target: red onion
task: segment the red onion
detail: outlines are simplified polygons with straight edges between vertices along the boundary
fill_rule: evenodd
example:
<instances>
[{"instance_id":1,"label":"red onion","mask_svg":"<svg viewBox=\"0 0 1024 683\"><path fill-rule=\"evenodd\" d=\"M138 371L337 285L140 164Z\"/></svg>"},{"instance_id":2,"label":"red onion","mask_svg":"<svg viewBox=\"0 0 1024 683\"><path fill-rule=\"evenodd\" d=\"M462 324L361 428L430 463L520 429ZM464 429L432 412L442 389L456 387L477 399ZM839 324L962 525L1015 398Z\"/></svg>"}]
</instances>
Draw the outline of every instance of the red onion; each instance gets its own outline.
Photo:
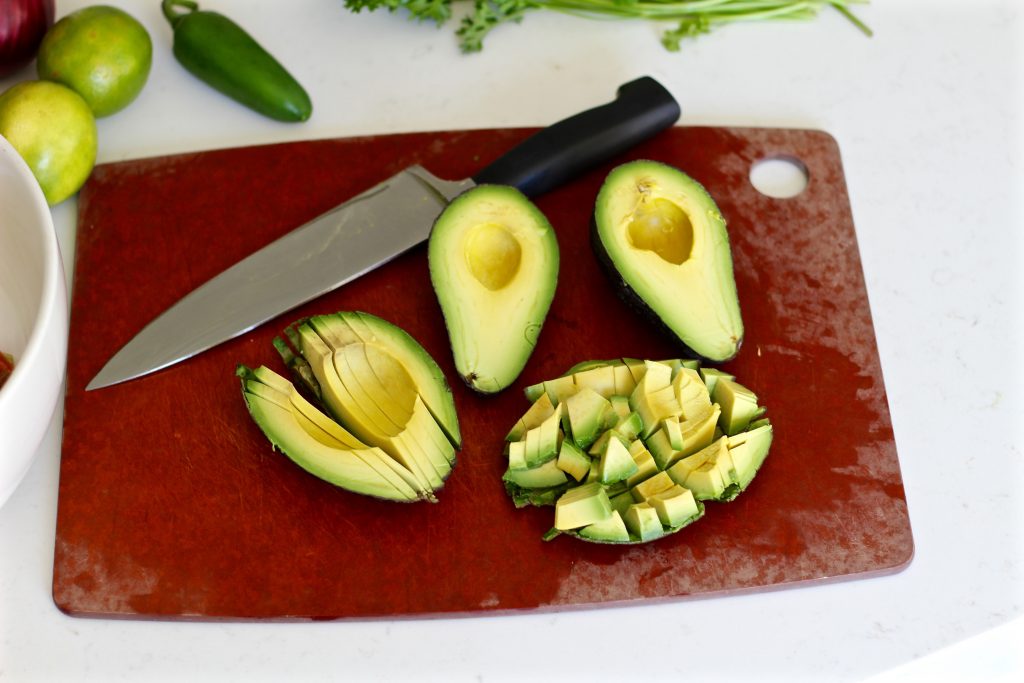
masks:
<instances>
[{"instance_id":1,"label":"red onion","mask_svg":"<svg viewBox=\"0 0 1024 683\"><path fill-rule=\"evenodd\" d=\"M34 58L43 37L54 21L54 0L0 0L0 79L19 69Z\"/></svg>"}]
</instances>

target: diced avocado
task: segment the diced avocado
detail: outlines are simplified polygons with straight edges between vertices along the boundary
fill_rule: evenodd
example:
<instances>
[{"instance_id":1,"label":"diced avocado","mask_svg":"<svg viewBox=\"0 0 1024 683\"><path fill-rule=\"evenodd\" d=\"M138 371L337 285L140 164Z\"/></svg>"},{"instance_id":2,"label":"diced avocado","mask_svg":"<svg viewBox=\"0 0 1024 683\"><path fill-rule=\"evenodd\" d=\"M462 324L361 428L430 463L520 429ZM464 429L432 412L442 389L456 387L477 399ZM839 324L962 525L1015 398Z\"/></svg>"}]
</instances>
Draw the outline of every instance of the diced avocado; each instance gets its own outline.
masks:
<instances>
[{"instance_id":1,"label":"diced avocado","mask_svg":"<svg viewBox=\"0 0 1024 683\"><path fill-rule=\"evenodd\" d=\"M628 542L630 537L623 519L618 511L613 510L612 514L605 520L593 523L583 528L578 531L579 536L593 541L606 542Z\"/></svg>"},{"instance_id":2,"label":"diced avocado","mask_svg":"<svg viewBox=\"0 0 1024 683\"><path fill-rule=\"evenodd\" d=\"M542 391L537 399L533 401L530 408L516 424L506 437L506 441L517 441L523 439L528 430L538 426L554 413L555 408L547 394Z\"/></svg>"},{"instance_id":3,"label":"diced avocado","mask_svg":"<svg viewBox=\"0 0 1024 683\"><path fill-rule=\"evenodd\" d=\"M509 469L516 470L528 469L525 456L527 446L526 441L514 441L507 444L507 452L509 464Z\"/></svg>"},{"instance_id":4,"label":"diced avocado","mask_svg":"<svg viewBox=\"0 0 1024 683\"><path fill-rule=\"evenodd\" d=\"M614 373L615 395L629 396L635 389L637 383L632 372L631 368L626 365L622 365L613 367Z\"/></svg>"},{"instance_id":5,"label":"diced avocado","mask_svg":"<svg viewBox=\"0 0 1024 683\"><path fill-rule=\"evenodd\" d=\"M726 224L715 202L699 183L679 170L657 162L641 160L620 165L609 174L598 194L593 221L593 243L600 260L611 277L621 285L620 292L624 298L650 313L699 358L720 362L730 359L738 352L744 333Z\"/></svg>"},{"instance_id":6,"label":"diced avocado","mask_svg":"<svg viewBox=\"0 0 1024 683\"><path fill-rule=\"evenodd\" d=\"M624 438L623 436L613 429L608 429L591 445L587 452L592 455L599 456L603 453L606 448L609 439L616 439L620 441L628 447L629 440Z\"/></svg>"},{"instance_id":7,"label":"diced avocado","mask_svg":"<svg viewBox=\"0 0 1024 683\"><path fill-rule=\"evenodd\" d=\"M618 439L610 439L600 458L598 470L598 479L601 483L606 485L625 480L638 472L638 467L629 451Z\"/></svg>"},{"instance_id":8,"label":"diced avocado","mask_svg":"<svg viewBox=\"0 0 1024 683\"><path fill-rule=\"evenodd\" d=\"M557 405L562 402L575 393L577 389L572 376L567 377L561 377L543 382L544 389L553 403Z\"/></svg>"},{"instance_id":9,"label":"diced avocado","mask_svg":"<svg viewBox=\"0 0 1024 683\"><path fill-rule=\"evenodd\" d=\"M434 222L428 245L428 259L431 281L443 313L457 370L468 386L481 393L494 393L508 386L519 376L535 346L555 292L559 267L559 249L555 234L545 216L527 197L511 186L479 185L452 200Z\"/></svg>"},{"instance_id":10,"label":"diced avocado","mask_svg":"<svg viewBox=\"0 0 1024 683\"><path fill-rule=\"evenodd\" d=\"M613 429L626 440L631 441L636 439L643 429L644 425L639 414L640 413L632 412L624 418L619 418Z\"/></svg>"},{"instance_id":11,"label":"diced avocado","mask_svg":"<svg viewBox=\"0 0 1024 683\"><path fill-rule=\"evenodd\" d=\"M559 410L564 406L573 442L581 448L588 448L599 436L603 428L606 411L611 410L611 403L600 394L588 387L583 387L559 405Z\"/></svg>"},{"instance_id":12,"label":"diced avocado","mask_svg":"<svg viewBox=\"0 0 1024 683\"><path fill-rule=\"evenodd\" d=\"M735 496L736 491L732 479L733 463L729 455L727 439L723 437L710 446L675 463L667 472L674 482L692 491L695 498L699 500L712 500L729 499Z\"/></svg>"},{"instance_id":13,"label":"diced avocado","mask_svg":"<svg viewBox=\"0 0 1024 683\"><path fill-rule=\"evenodd\" d=\"M720 378L715 386L712 398L721 408L721 416L718 421L726 435L733 435L744 430L758 412L757 397L753 392L732 380Z\"/></svg>"},{"instance_id":14,"label":"diced avocado","mask_svg":"<svg viewBox=\"0 0 1024 683\"><path fill-rule=\"evenodd\" d=\"M631 489L632 496L636 502L643 502L652 496L669 489L673 487L676 483L666 472L660 472L655 475L638 484Z\"/></svg>"},{"instance_id":15,"label":"diced avocado","mask_svg":"<svg viewBox=\"0 0 1024 683\"><path fill-rule=\"evenodd\" d=\"M571 476L577 481L583 481L585 477L589 474L591 466L591 459L568 439L563 439L557 460L557 467Z\"/></svg>"},{"instance_id":16,"label":"diced avocado","mask_svg":"<svg viewBox=\"0 0 1024 683\"><path fill-rule=\"evenodd\" d=\"M677 459L693 454L714 442L716 426L719 422L720 410L716 403L705 408L691 419L685 421L680 424L683 440L683 447L679 452Z\"/></svg>"},{"instance_id":17,"label":"diced avocado","mask_svg":"<svg viewBox=\"0 0 1024 683\"><path fill-rule=\"evenodd\" d=\"M648 437L644 442L653 457L653 459L659 469L665 469L673 460L677 459L678 449L673 447L667 434L664 428L659 428ZM662 423L670 421L666 420Z\"/></svg>"},{"instance_id":18,"label":"diced avocado","mask_svg":"<svg viewBox=\"0 0 1024 683\"><path fill-rule=\"evenodd\" d=\"M504 480L506 492L511 498L516 508L521 508L527 506L553 506L557 500L566 491L566 484L545 488L525 488L507 480Z\"/></svg>"},{"instance_id":19,"label":"diced avocado","mask_svg":"<svg viewBox=\"0 0 1024 683\"><path fill-rule=\"evenodd\" d=\"M646 502L632 504L627 510L623 518L626 526L630 532L644 542L656 539L664 535L664 530L656 509Z\"/></svg>"},{"instance_id":20,"label":"diced avocado","mask_svg":"<svg viewBox=\"0 0 1024 683\"><path fill-rule=\"evenodd\" d=\"M669 417L677 417L681 411L673 389L670 385L653 390L647 392L647 375L630 397L630 405L633 411L639 413L644 426L642 436L646 438L657 428L660 421Z\"/></svg>"},{"instance_id":21,"label":"diced avocado","mask_svg":"<svg viewBox=\"0 0 1024 683\"><path fill-rule=\"evenodd\" d=\"M525 397L532 403L539 399L541 395L545 393L543 382L536 384L527 386L524 390Z\"/></svg>"},{"instance_id":22,"label":"diced avocado","mask_svg":"<svg viewBox=\"0 0 1024 683\"><path fill-rule=\"evenodd\" d=\"M577 390L588 389L606 399L616 394L615 375L615 366L606 366L596 367L574 373L572 377Z\"/></svg>"},{"instance_id":23,"label":"diced avocado","mask_svg":"<svg viewBox=\"0 0 1024 683\"><path fill-rule=\"evenodd\" d=\"M632 412L629 406L629 400L628 396L616 395L609 399L611 406L618 417L626 417Z\"/></svg>"},{"instance_id":24,"label":"diced avocado","mask_svg":"<svg viewBox=\"0 0 1024 683\"><path fill-rule=\"evenodd\" d=\"M682 411L682 419L688 419L701 412L711 404L710 394L707 387L696 370L683 367L673 380L673 386L676 397Z\"/></svg>"},{"instance_id":25,"label":"diced avocado","mask_svg":"<svg viewBox=\"0 0 1024 683\"><path fill-rule=\"evenodd\" d=\"M733 437L728 437L729 450L736 476L736 481L741 490L745 490L752 480L767 456L773 439L773 428L769 423ZM742 442L738 438L742 436Z\"/></svg>"},{"instance_id":26,"label":"diced avocado","mask_svg":"<svg viewBox=\"0 0 1024 683\"><path fill-rule=\"evenodd\" d=\"M725 372L714 368L701 368L699 372L703 381L707 388L709 394L712 394L719 378L724 378L731 380L735 379L734 375Z\"/></svg>"},{"instance_id":27,"label":"diced avocado","mask_svg":"<svg viewBox=\"0 0 1024 683\"><path fill-rule=\"evenodd\" d=\"M566 483L567 479L565 473L557 467L557 461L551 460L539 466L524 470L507 470L503 478L523 488L545 488L557 486Z\"/></svg>"},{"instance_id":28,"label":"diced avocado","mask_svg":"<svg viewBox=\"0 0 1024 683\"><path fill-rule=\"evenodd\" d=\"M528 431L526 437L525 461L528 468L532 468L557 458L559 450L559 427L563 409L563 405L559 404L551 415L538 426Z\"/></svg>"},{"instance_id":29,"label":"diced avocado","mask_svg":"<svg viewBox=\"0 0 1024 683\"><path fill-rule=\"evenodd\" d=\"M624 365L629 369L635 385L641 381L647 369L645 361L631 358L623 358L622 360Z\"/></svg>"},{"instance_id":30,"label":"diced avocado","mask_svg":"<svg viewBox=\"0 0 1024 683\"><path fill-rule=\"evenodd\" d=\"M636 502L633 498L629 490L627 490L609 497L613 510L618 512L620 515L625 514L626 509Z\"/></svg>"},{"instance_id":31,"label":"diced avocado","mask_svg":"<svg viewBox=\"0 0 1024 683\"><path fill-rule=\"evenodd\" d=\"M670 528L677 527L700 515L698 504L691 491L678 485L649 498L647 502L655 509L660 520L663 525Z\"/></svg>"},{"instance_id":32,"label":"diced avocado","mask_svg":"<svg viewBox=\"0 0 1024 683\"><path fill-rule=\"evenodd\" d=\"M630 453L637 466L637 472L632 475L626 480L629 487L633 487L641 482L658 473L658 467L650 452L645 448L642 442L638 440L633 442L630 448Z\"/></svg>"},{"instance_id":33,"label":"diced avocado","mask_svg":"<svg viewBox=\"0 0 1024 683\"><path fill-rule=\"evenodd\" d=\"M333 447L323 443L330 438L315 438L303 425L317 429L315 421L307 418L292 403L288 395L258 380L245 368L240 368L238 373L242 376L243 396L251 416L272 445L303 469L317 477L342 488L358 493L396 501L411 501L431 496L428 491L425 496L396 474L386 462L390 457L378 448L364 447ZM306 420L300 424L300 415Z\"/></svg>"},{"instance_id":34,"label":"diced avocado","mask_svg":"<svg viewBox=\"0 0 1024 683\"><path fill-rule=\"evenodd\" d=\"M612 510L610 500L603 486L598 482L592 482L567 490L555 503L555 528L561 530L575 529L605 520L612 515Z\"/></svg>"}]
</instances>

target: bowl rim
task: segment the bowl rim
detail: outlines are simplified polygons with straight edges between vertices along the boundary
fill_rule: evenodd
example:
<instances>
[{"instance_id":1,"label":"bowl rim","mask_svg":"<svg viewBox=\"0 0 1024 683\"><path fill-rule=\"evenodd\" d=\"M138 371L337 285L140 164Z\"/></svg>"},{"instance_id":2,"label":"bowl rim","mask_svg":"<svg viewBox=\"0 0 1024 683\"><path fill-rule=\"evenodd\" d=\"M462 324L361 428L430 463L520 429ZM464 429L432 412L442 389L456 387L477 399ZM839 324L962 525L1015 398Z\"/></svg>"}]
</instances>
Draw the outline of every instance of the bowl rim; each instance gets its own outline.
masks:
<instances>
[{"instance_id":1,"label":"bowl rim","mask_svg":"<svg viewBox=\"0 0 1024 683\"><path fill-rule=\"evenodd\" d=\"M8 157L27 187L42 230L43 247L49 256L46 261L40 305L23 352L19 358L15 358L14 369L0 391L0 413L10 396L17 394L19 387L29 381L27 368L35 366L44 346L43 339L47 321L54 313L53 301L62 295L64 274L61 251L56 236L51 212L40 187L26 162L6 138L0 134L0 153Z\"/></svg>"}]
</instances>

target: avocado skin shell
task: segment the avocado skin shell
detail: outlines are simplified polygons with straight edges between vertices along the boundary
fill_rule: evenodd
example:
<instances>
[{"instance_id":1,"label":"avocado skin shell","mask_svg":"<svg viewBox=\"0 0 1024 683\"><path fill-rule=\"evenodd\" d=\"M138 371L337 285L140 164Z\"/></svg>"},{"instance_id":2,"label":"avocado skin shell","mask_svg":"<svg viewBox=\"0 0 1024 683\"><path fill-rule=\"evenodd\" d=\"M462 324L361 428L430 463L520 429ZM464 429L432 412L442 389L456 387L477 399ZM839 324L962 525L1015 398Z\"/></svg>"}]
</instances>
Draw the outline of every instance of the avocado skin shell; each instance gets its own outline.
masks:
<instances>
[{"instance_id":1,"label":"avocado skin shell","mask_svg":"<svg viewBox=\"0 0 1024 683\"><path fill-rule=\"evenodd\" d=\"M621 300L658 328L667 334L677 342L685 356L707 363L714 364L726 363L738 354L743 342L742 337L737 343L735 353L727 358L723 359L711 359L698 353L688 346L666 322L656 313L649 306L624 279L608 253L600 237L596 217L591 216L591 246L602 268L613 284L615 290Z\"/></svg>"},{"instance_id":2,"label":"avocado skin shell","mask_svg":"<svg viewBox=\"0 0 1024 683\"><path fill-rule=\"evenodd\" d=\"M288 122L306 121L312 113L312 105L308 94L283 66L235 22L223 15L209 11L193 11L179 16L174 22L173 55L188 71L217 90L246 106L272 119Z\"/></svg>"}]
</instances>

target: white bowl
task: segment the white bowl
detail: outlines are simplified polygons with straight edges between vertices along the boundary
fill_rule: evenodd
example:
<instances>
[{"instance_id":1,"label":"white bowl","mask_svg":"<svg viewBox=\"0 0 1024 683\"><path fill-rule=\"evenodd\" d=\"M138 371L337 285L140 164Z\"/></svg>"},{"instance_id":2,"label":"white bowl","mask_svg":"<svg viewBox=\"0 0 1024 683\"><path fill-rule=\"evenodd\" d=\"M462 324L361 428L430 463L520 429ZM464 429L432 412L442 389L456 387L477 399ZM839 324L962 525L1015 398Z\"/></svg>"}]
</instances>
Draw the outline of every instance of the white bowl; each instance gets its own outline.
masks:
<instances>
[{"instance_id":1,"label":"white bowl","mask_svg":"<svg viewBox=\"0 0 1024 683\"><path fill-rule=\"evenodd\" d=\"M29 168L6 139L0 136L0 350L14 356L14 370L0 391L0 507L7 501L28 470L50 422L63 382L66 363L68 324L67 296L62 262L49 207Z\"/></svg>"}]
</instances>

